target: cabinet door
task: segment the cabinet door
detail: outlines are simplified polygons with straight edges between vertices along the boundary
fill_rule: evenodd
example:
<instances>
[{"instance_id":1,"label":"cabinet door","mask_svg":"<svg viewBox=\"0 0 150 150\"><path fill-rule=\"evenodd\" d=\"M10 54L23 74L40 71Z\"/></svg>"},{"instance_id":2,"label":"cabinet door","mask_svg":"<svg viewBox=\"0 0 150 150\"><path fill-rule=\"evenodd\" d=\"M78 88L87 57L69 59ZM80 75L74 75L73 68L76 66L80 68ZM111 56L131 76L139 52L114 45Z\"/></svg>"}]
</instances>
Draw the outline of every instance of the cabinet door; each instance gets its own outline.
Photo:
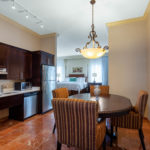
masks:
<instances>
[{"instance_id":1,"label":"cabinet door","mask_svg":"<svg viewBox=\"0 0 150 150\"><path fill-rule=\"evenodd\" d=\"M41 53L41 64L53 66L54 64L54 55L46 53Z\"/></svg>"},{"instance_id":2,"label":"cabinet door","mask_svg":"<svg viewBox=\"0 0 150 150\"><path fill-rule=\"evenodd\" d=\"M8 68L7 66L8 70L8 74L7 78L10 79L19 79L20 77L20 64L19 66L20 62L20 58L18 52L19 51L15 48L13 47L11 47L8 52Z\"/></svg>"},{"instance_id":3,"label":"cabinet door","mask_svg":"<svg viewBox=\"0 0 150 150\"><path fill-rule=\"evenodd\" d=\"M24 63L25 61L24 70L24 75L25 79L31 79L32 77L32 54L29 52L26 52L24 53L25 59Z\"/></svg>"},{"instance_id":4,"label":"cabinet door","mask_svg":"<svg viewBox=\"0 0 150 150\"><path fill-rule=\"evenodd\" d=\"M25 78L25 59L26 61L25 56L25 52L23 50L17 49L18 53L17 55L18 57L18 62L17 66L18 64L19 74L19 78L20 80L24 80Z\"/></svg>"},{"instance_id":5,"label":"cabinet door","mask_svg":"<svg viewBox=\"0 0 150 150\"><path fill-rule=\"evenodd\" d=\"M8 47L6 45L2 44L0 44L0 67L5 68L7 68L7 62L8 58L7 60L8 54Z\"/></svg>"}]
</instances>

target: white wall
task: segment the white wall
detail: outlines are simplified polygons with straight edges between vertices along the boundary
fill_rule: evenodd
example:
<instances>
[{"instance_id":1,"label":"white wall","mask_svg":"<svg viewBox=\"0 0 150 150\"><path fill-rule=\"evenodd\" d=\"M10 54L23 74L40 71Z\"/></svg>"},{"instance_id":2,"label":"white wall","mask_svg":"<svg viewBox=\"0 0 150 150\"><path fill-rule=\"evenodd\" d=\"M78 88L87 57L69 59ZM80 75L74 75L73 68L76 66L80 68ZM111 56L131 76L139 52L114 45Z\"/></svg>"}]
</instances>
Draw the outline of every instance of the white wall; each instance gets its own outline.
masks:
<instances>
[{"instance_id":1,"label":"white wall","mask_svg":"<svg viewBox=\"0 0 150 150\"><path fill-rule=\"evenodd\" d=\"M59 73L60 74L59 81L64 81L65 77L65 63L64 59L59 58L58 60L57 58L57 75ZM57 79L58 81L58 78Z\"/></svg>"},{"instance_id":2,"label":"white wall","mask_svg":"<svg viewBox=\"0 0 150 150\"><path fill-rule=\"evenodd\" d=\"M82 58L84 59L66 59L65 61L66 75L66 76L70 76L68 75L73 73L72 70L73 67L83 67L83 75L84 73L86 77L88 73L88 66L89 60L87 59ZM77 74L79 74L78 72Z\"/></svg>"},{"instance_id":3,"label":"white wall","mask_svg":"<svg viewBox=\"0 0 150 150\"><path fill-rule=\"evenodd\" d=\"M109 78L110 92L113 93L121 95L130 98L133 105L135 104L139 90L143 89L144 90L148 90L147 81L148 76L147 75L147 37L146 22L144 21L137 21L133 22L130 22L122 24L107 27L109 28L109 44L110 48L109 57Z\"/></svg>"}]
</instances>

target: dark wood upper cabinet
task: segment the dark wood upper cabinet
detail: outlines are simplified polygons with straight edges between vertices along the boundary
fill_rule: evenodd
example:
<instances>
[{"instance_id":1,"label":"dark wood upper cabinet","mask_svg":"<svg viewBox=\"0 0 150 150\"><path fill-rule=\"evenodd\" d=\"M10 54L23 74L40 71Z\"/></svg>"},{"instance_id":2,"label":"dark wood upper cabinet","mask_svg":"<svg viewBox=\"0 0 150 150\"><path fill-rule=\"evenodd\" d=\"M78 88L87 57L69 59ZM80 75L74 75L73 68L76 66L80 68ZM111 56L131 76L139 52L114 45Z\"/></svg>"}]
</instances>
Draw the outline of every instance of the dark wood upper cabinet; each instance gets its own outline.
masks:
<instances>
[{"instance_id":1,"label":"dark wood upper cabinet","mask_svg":"<svg viewBox=\"0 0 150 150\"><path fill-rule=\"evenodd\" d=\"M31 79L32 77L32 53L30 52L25 52L24 55L24 63L25 61L24 66L24 78L27 79Z\"/></svg>"},{"instance_id":2,"label":"dark wood upper cabinet","mask_svg":"<svg viewBox=\"0 0 150 150\"><path fill-rule=\"evenodd\" d=\"M9 47L8 47L5 45L1 43L0 44L0 67L3 68L7 68L7 59Z\"/></svg>"},{"instance_id":3,"label":"dark wood upper cabinet","mask_svg":"<svg viewBox=\"0 0 150 150\"><path fill-rule=\"evenodd\" d=\"M3 66L7 68L8 76L7 74L7 79L18 80L24 80L31 79L32 77L32 53L29 51L19 48L12 46L6 44L0 43L0 66Z\"/></svg>"},{"instance_id":4,"label":"dark wood upper cabinet","mask_svg":"<svg viewBox=\"0 0 150 150\"><path fill-rule=\"evenodd\" d=\"M32 84L35 86L41 86L41 76L42 72L41 71L42 67L40 66L45 65L54 66L54 56L55 55L51 54L41 51L34 51L36 52L32 52Z\"/></svg>"},{"instance_id":5,"label":"dark wood upper cabinet","mask_svg":"<svg viewBox=\"0 0 150 150\"><path fill-rule=\"evenodd\" d=\"M41 64L46 65L54 66L54 55L46 53L46 52L41 51L40 53L41 57Z\"/></svg>"},{"instance_id":6,"label":"dark wood upper cabinet","mask_svg":"<svg viewBox=\"0 0 150 150\"><path fill-rule=\"evenodd\" d=\"M19 48L9 45L2 43L0 43L0 67L3 68L7 68L8 75L5 76L7 77L2 76L2 78L0 75L0 79L4 78L2 79L20 80L26 80L31 81L36 84L32 84L34 85L40 85L41 69L41 65L45 65L54 66L54 55L41 51L30 52L30 51Z\"/></svg>"}]
</instances>

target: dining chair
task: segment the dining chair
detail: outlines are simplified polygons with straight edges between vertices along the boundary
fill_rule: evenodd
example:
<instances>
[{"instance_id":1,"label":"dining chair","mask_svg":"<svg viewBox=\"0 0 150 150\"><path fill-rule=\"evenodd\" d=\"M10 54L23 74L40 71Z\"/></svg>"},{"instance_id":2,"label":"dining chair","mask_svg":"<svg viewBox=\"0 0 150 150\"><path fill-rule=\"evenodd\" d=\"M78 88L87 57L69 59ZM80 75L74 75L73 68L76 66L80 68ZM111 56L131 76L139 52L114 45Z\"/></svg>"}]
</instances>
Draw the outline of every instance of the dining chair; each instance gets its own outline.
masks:
<instances>
[{"instance_id":1,"label":"dining chair","mask_svg":"<svg viewBox=\"0 0 150 150\"><path fill-rule=\"evenodd\" d=\"M124 128L133 129L137 129L139 131L139 135L143 149L144 150L145 150L144 137L144 136L142 128L144 115L147 102L148 98L148 93L145 91L140 91L138 97L135 107L133 107L133 108L129 113L129 114L119 117L112 117L111 120L111 130L112 128L111 134L113 134L113 128L114 126L117 130L117 127Z\"/></svg>"},{"instance_id":2,"label":"dining chair","mask_svg":"<svg viewBox=\"0 0 150 150\"><path fill-rule=\"evenodd\" d=\"M68 98L69 96L69 92L67 88L59 88L52 91L53 98ZM53 129L53 135L55 133L56 125L55 123Z\"/></svg>"},{"instance_id":3,"label":"dining chair","mask_svg":"<svg viewBox=\"0 0 150 150\"><path fill-rule=\"evenodd\" d=\"M99 86L100 90L100 94L101 96L105 96L109 94L109 86L105 85L101 85L103 86ZM90 85L90 95L93 96L94 96L94 90L95 86L94 85Z\"/></svg>"},{"instance_id":4,"label":"dining chair","mask_svg":"<svg viewBox=\"0 0 150 150\"><path fill-rule=\"evenodd\" d=\"M54 98L68 98L69 96L69 92L67 88L58 88L52 91L53 97Z\"/></svg>"},{"instance_id":5,"label":"dining chair","mask_svg":"<svg viewBox=\"0 0 150 150\"><path fill-rule=\"evenodd\" d=\"M101 122L97 122L98 114L98 103L93 101L88 101L76 99L55 98L52 101L53 108L54 110L54 114L56 122L57 132L57 150L61 150L61 145L64 144L68 146L69 147L73 147L78 148L82 150L96 150L100 149L102 145L104 150L106 149L105 136L106 131L106 127L105 120L101 120Z\"/></svg>"}]
</instances>

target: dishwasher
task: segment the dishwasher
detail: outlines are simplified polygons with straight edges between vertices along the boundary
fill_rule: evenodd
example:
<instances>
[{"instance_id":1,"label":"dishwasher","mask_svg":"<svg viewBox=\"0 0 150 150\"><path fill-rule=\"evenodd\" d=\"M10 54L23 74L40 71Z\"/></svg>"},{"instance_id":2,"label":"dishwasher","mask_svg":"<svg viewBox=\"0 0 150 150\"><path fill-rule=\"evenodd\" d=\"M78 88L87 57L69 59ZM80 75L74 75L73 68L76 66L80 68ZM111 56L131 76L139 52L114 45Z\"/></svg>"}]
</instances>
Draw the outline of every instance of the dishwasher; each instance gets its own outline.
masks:
<instances>
[{"instance_id":1,"label":"dishwasher","mask_svg":"<svg viewBox=\"0 0 150 150\"><path fill-rule=\"evenodd\" d=\"M38 92L32 92L30 93L25 93L24 96L24 119L28 118L38 113Z\"/></svg>"}]
</instances>

